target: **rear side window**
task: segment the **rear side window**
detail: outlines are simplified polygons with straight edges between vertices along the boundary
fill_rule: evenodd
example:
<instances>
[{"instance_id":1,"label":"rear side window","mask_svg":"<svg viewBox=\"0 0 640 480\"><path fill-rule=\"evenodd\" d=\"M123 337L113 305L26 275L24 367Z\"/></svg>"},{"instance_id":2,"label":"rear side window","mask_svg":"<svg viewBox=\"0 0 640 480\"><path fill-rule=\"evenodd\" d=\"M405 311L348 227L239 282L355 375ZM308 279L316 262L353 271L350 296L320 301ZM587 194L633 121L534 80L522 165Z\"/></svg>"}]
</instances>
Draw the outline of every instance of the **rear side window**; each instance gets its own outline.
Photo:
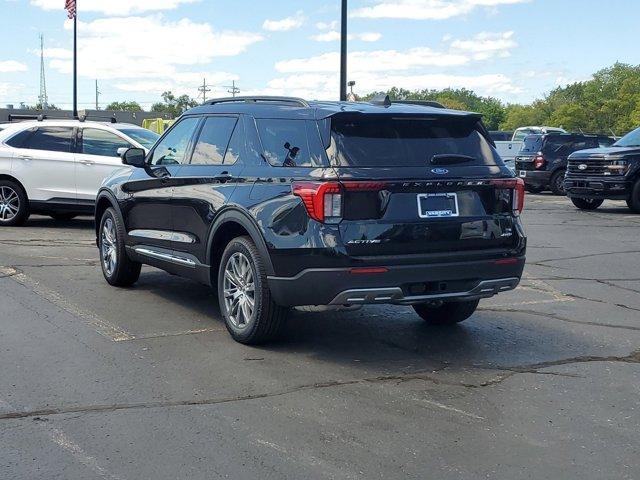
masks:
<instances>
[{"instance_id":1,"label":"rear side window","mask_svg":"<svg viewBox=\"0 0 640 480\"><path fill-rule=\"evenodd\" d=\"M595 138L584 138L575 140L571 146L571 153L579 150L595 148L599 148L599 141Z\"/></svg>"},{"instance_id":2,"label":"rear side window","mask_svg":"<svg viewBox=\"0 0 640 480\"><path fill-rule=\"evenodd\" d=\"M293 119L257 119L256 122L263 149L263 155L272 166L295 167L317 167L325 165L317 124L313 121Z\"/></svg>"},{"instance_id":3,"label":"rear side window","mask_svg":"<svg viewBox=\"0 0 640 480\"><path fill-rule=\"evenodd\" d=\"M28 129L18 133L5 142L6 144L15 148L21 148L24 143L29 136L34 132L34 129Z\"/></svg>"},{"instance_id":4,"label":"rear side window","mask_svg":"<svg viewBox=\"0 0 640 480\"><path fill-rule=\"evenodd\" d=\"M440 118L398 117L383 115L337 115L331 119L331 144L328 151L332 165L347 167L424 167L430 165L433 157L437 155L460 155L474 158L471 164L496 165L499 159L487 141L476 129L476 119L454 119Z\"/></svg>"},{"instance_id":5,"label":"rear side window","mask_svg":"<svg viewBox=\"0 0 640 480\"><path fill-rule=\"evenodd\" d=\"M84 128L82 136L82 153L92 155L114 157L118 156L117 150L120 148L129 148L133 146L130 143L116 135L108 131L92 128Z\"/></svg>"},{"instance_id":6,"label":"rear side window","mask_svg":"<svg viewBox=\"0 0 640 480\"><path fill-rule=\"evenodd\" d=\"M73 128L65 127L38 127L23 143L21 148L42 150L58 152L70 152L72 144Z\"/></svg>"},{"instance_id":7,"label":"rear side window","mask_svg":"<svg viewBox=\"0 0 640 480\"><path fill-rule=\"evenodd\" d=\"M230 140L231 135L237 122L236 117L207 117L201 131L192 156L191 164L202 165L219 165L223 164L225 153Z\"/></svg>"}]
</instances>

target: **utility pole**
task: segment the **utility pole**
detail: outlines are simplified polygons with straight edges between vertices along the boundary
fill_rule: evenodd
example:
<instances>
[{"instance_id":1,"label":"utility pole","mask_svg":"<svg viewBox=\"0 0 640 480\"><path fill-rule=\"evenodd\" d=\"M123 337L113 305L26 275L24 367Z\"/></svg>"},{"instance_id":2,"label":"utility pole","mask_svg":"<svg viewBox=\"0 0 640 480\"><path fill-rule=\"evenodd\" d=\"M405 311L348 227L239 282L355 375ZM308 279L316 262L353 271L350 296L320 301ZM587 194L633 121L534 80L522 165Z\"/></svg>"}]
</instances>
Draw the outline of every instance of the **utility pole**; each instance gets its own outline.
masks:
<instances>
[{"instance_id":1,"label":"utility pole","mask_svg":"<svg viewBox=\"0 0 640 480\"><path fill-rule=\"evenodd\" d=\"M206 101L206 96L207 92L210 92L211 90L206 83L206 79L207 78L203 79L203 82L202 86L199 87L198 90L202 96L203 102L204 104Z\"/></svg>"},{"instance_id":2,"label":"utility pole","mask_svg":"<svg viewBox=\"0 0 640 480\"><path fill-rule=\"evenodd\" d=\"M98 82L96 78L95 83L95 109L98 110L99 110L99 96L101 92L99 91L98 86Z\"/></svg>"},{"instance_id":3,"label":"utility pole","mask_svg":"<svg viewBox=\"0 0 640 480\"><path fill-rule=\"evenodd\" d=\"M46 88L45 70L44 55L44 43L43 36L41 33L40 38L41 49L40 80L40 91L38 99L40 106L41 110L46 110L48 107L48 98Z\"/></svg>"},{"instance_id":4,"label":"utility pole","mask_svg":"<svg viewBox=\"0 0 640 480\"><path fill-rule=\"evenodd\" d=\"M235 97L241 91L237 86L236 88L235 80L232 80L232 85L230 86L225 86L223 87L231 89L226 91L231 94L232 94L232 97Z\"/></svg>"},{"instance_id":5,"label":"utility pole","mask_svg":"<svg viewBox=\"0 0 640 480\"><path fill-rule=\"evenodd\" d=\"M340 63L340 101L347 101L347 0L341 0L341 40Z\"/></svg>"}]
</instances>

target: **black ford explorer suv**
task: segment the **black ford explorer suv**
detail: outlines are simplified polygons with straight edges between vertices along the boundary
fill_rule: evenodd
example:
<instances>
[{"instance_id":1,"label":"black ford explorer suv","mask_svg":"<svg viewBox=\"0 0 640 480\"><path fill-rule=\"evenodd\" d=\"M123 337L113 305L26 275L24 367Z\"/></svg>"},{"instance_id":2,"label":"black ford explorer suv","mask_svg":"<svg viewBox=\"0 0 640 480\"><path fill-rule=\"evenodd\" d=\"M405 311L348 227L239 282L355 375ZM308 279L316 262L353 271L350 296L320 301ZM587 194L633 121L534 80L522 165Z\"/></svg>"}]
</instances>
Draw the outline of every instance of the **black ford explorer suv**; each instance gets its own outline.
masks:
<instances>
[{"instance_id":1,"label":"black ford explorer suv","mask_svg":"<svg viewBox=\"0 0 640 480\"><path fill-rule=\"evenodd\" d=\"M569 157L569 165L564 184L567 194L577 208L587 210L595 210L607 199L618 200L626 200L630 209L636 213L640 213L640 127L625 136L608 148L593 149L576 152Z\"/></svg>"},{"instance_id":2,"label":"black ford explorer suv","mask_svg":"<svg viewBox=\"0 0 640 480\"><path fill-rule=\"evenodd\" d=\"M474 313L479 300L516 287L524 269L526 241L519 215L524 203L524 184L507 170L493 147L479 115L423 105L392 103L387 99L375 103L311 102L293 98L261 97L212 100L185 113L159 140L146 157L141 149L130 149L123 154L123 163L137 168L108 178L98 195L96 212L97 238L104 277L114 286L131 286L138 278L143 263L216 287L220 308L229 331L235 340L248 344L269 341L281 330L289 306L356 306L366 304L411 305L422 318L434 324L451 324L465 320Z\"/></svg>"},{"instance_id":3,"label":"black ford explorer suv","mask_svg":"<svg viewBox=\"0 0 640 480\"><path fill-rule=\"evenodd\" d=\"M525 137L522 148L515 159L515 168L518 176L524 180L527 192L536 193L549 189L556 195L565 195L563 184L569 155L574 152L583 149L598 148L599 141L597 136L589 136L581 134L551 133L547 134L533 134Z\"/></svg>"}]
</instances>

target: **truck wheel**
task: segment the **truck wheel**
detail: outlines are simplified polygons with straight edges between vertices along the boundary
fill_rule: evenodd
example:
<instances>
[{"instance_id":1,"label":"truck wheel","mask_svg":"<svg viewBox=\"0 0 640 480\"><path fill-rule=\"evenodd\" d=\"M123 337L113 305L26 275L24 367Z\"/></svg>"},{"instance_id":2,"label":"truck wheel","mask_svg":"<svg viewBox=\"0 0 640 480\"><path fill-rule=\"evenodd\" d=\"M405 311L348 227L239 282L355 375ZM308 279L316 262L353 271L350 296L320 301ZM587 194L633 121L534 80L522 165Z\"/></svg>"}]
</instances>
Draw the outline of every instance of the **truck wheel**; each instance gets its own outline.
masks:
<instances>
[{"instance_id":1,"label":"truck wheel","mask_svg":"<svg viewBox=\"0 0 640 480\"><path fill-rule=\"evenodd\" d=\"M557 170L552 176L550 180L550 190L556 195L566 196L566 191L564 187L565 170Z\"/></svg>"},{"instance_id":2,"label":"truck wheel","mask_svg":"<svg viewBox=\"0 0 640 480\"><path fill-rule=\"evenodd\" d=\"M17 183L9 180L0 180L0 226L17 226L25 223L29 216L29 205L27 195Z\"/></svg>"},{"instance_id":3,"label":"truck wheel","mask_svg":"<svg viewBox=\"0 0 640 480\"><path fill-rule=\"evenodd\" d=\"M637 180L632 189L632 192L630 196L627 200L627 204L630 209L635 213L640 213L640 180Z\"/></svg>"},{"instance_id":4,"label":"truck wheel","mask_svg":"<svg viewBox=\"0 0 640 480\"><path fill-rule=\"evenodd\" d=\"M451 325L459 323L469 318L476 310L480 300L472 300L474 301L453 302L445 303L435 307L430 304L422 304L414 305L413 308L420 317L428 323L432 325Z\"/></svg>"},{"instance_id":5,"label":"truck wheel","mask_svg":"<svg viewBox=\"0 0 640 480\"><path fill-rule=\"evenodd\" d=\"M225 249L220 262L217 286L220 309L224 319L226 327L233 338L240 343L252 345L265 343L276 338L283 328L288 312L287 308L279 306L272 300L271 295L267 282L267 273L261 256L250 237L243 236L231 240Z\"/></svg>"},{"instance_id":6,"label":"truck wheel","mask_svg":"<svg viewBox=\"0 0 640 480\"><path fill-rule=\"evenodd\" d=\"M100 255L101 265L104 277L109 284L120 287L128 287L134 284L138 280L141 269L141 263L133 261L127 256L124 243L125 234L125 230L124 226L113 208L108 208L104 213L101 219L98 240L98 244Z\"/></svg>"},{"instance_id":7,"label":"truck wheel","mask_svg":"<svg viewBox=\"0 0 640 480\"><path fill-rule=\"evenodd\" d=\"M579 209L584 210L595 210L603 204L604 200L602 199L595 199L577 198L573 197L575 198L571 198L572 203Z\"/></svg>"}]
</instances>

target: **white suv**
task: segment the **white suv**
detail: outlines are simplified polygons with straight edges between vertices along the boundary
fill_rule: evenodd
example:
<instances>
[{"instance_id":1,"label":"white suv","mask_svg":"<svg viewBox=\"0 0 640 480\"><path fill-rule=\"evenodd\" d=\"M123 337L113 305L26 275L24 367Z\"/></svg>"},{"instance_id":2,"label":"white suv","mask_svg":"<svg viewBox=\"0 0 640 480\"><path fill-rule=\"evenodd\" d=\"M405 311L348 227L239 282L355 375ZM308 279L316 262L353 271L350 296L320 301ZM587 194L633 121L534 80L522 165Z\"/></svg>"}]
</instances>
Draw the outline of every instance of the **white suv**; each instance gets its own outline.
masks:
<instances>
[{"instance_id":1,"label":"white suv","mask_svg":"<svg viewBox=\"0 0 640 480\"><path fill-rule=\"evenodd\" d=\"M40 120L11 124L0 131L0 226L23 224L31 213L47 214L56 219L70 219L79 214L89 214L93 212L97 192L103 180L117 169L123 168L119 154L122 149L133 147L149 149L159 137L155 133L135 125L119 123L108 123L74 120Z\"/></svg>"}]
</instances>

